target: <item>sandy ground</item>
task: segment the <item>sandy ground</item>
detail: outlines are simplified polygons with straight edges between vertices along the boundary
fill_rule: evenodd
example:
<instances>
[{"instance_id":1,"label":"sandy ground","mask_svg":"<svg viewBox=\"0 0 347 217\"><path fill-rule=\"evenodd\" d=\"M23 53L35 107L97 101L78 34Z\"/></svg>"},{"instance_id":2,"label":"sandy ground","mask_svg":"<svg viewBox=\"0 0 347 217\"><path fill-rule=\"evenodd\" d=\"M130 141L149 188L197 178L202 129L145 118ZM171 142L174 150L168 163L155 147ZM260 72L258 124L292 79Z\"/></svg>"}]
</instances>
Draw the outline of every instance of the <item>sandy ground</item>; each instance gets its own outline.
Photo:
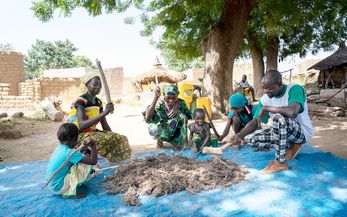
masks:
<instances>
[{"instance_id":1,"label":"sandy ground","mask_svg":"<svg viewBox=\"0 0 347 217\"><path fill-rule=\"evenodd\" d=\"M57 144L56 133L58 128L61 123L47 120L43 121L34 121L27 118L22 121L18 121L16 128L23 132L24 137L17 139L0 139L0 155L4 160L0 163L19 162L24 162L38 160L47 160ZM155 141L147 134L147 126L143 119L140 106L116 105L115 112L106 117L113 131L126 135L128 138L134 153L149 151L157 151ZM341 118L334 120L313 118L313 123L316 132L310 144L319 149L330 152L336 155L347 159L347 118ZM223 131L226 120L220 119L214 121L217 129L220 133Z\"/></svg>"}]
</instances>

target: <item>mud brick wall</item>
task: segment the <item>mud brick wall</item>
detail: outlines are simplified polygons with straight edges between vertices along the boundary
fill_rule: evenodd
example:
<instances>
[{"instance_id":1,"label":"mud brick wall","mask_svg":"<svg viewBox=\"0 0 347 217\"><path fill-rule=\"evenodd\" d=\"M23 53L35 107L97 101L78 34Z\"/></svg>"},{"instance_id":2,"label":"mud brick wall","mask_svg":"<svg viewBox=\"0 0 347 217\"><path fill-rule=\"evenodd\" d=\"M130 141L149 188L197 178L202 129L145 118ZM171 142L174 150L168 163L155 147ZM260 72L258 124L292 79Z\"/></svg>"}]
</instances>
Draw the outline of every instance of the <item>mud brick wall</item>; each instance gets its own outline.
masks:
<instances>
[{"instance_id":1,"label":"mud brick wall","mask_svg":"<svg viewBox=\"0 0 347 217\"><path fill-rule=\"evenodd\" d=\"M24 75L24 63L23 58L24 58L22 54L17 52L6 52L0 51L0 83L8 83L10 84L9 95L18 95L18 85L16 85L20 82L22 82L25 80Z\"/></svg>"},{"instance_id":2,"label":"mud brick wall","mask_svg":"<svg viewBox=\"0 0 347 217\"><path fill-rule=\"evenodd\" d=\"M41 80L40 78L41 89L40 100L42 100L46 97L55 96L59 96L61 92L65 91L70 87L74 86L78 87L80 84L80 79L78 78L42 78Z\"/></svg>"},{"instance_id":3,"label":"mud brick wall","mask_svg":"<svg viewBox=\"0 0 347 217\"><path fill-rule=\"evenodd\" d=\"M41 84L39 80L35 79L36 80L27 80L26 82L22 82L18 84L19 95L22 96L30 96L34 101L38 101L41 100Z\"/></svg>"},{"instance_id":4,"label":"mud brick wall","mask_svg":"<svg viewBox=\"0 0 347 217\"><path fill-rule=\"evenodd\" d=\"M34 108L34 102L31 98L30 96L0 96L0 109L6 111L14 111L23 109L24 110L33 110Z\"/></svg>"},{"instance_id":5,"label":"mud brick wall","mask_svg":"<svg viewBox=\"0 0 347 217\"><path fill-rule=\"evenodd\" d=\"M1 97L2 96L6 96L10 95L10 90L11 86L10 88L11 85L8 83L0 83L0 99Z\"/></svg>"},{"instance_id":6,"label":"mud brick wall","mask_svg":"<svg viewBox=\"0 0 347 217\"><path fill-rule=\"evenodd\" d=\"M112 96L120 96L123 92L123 82L124 78L123 67L118 67L116 68L112 68L106 69L104 70L107 81L109 88L111 97ZM104 89L102 88L100 95L105 95L104 93Z\"/></svg>"}]
</instances>

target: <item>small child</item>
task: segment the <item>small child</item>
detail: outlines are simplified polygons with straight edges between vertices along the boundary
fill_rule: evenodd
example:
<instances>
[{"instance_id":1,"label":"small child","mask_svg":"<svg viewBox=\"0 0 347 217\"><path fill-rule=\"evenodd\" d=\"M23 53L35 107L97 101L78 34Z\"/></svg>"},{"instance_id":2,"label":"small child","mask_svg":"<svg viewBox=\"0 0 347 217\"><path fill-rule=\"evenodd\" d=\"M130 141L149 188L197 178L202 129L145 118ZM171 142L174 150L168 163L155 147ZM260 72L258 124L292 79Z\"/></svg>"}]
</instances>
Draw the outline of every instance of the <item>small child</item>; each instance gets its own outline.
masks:
<instances>
[{"instance_id":1,"label":"small child","mask_svg":"<svg viewBox=\"0 0 347 217\"><path fill-rule=\"evenodd\" d=\"M198 152L205 147L218 147L218 140L215 134L210 134L210 129L211 127L209 123L205 122L205 111L200 108L196 108L193 114L193 118L195 122L189 125L188 127L190 131L189 141L189 145L193 148L195 152Z\"/></svg>"},{"instance_id":2,"label":"small child","mask_svg":"<svg viewBox=\"0 0 347 217\"><path fill-rule=\"evenodd\" d=\"M238 134L241 130L243 128L252 120L254 115L256 112L256 107L251 104L243 94L237 93L230 96L230 106L231 110L228 115L228 119L223 133L219 138L220 142L226 144L221 147L217 149L209 148L204 148L203 153L216 154L223 154L224 150L230 146L234 140L236 134ZM229 133L231 125L234 131L234 135L227 139L226 137ZM240 146L236 145L232 147L235 150L239 150Z\"/></svg>"},{"instance_id":3,"label":"small child","mask_svg":"<svg viewBox=\"0 0 347 217\"><path fill-rule=\"evenodd\" d=\"M76 190L78 186L82 184L87 180L89 176L92 171L92 165L97 165L97 152L95 143L91 139L84 145L91 149L90 157L88 157L79 152L75 152L69 160L67 164L56 174L49 184L48 187L53 193L61 195L66 198L82 198L86 196L85 194L79 193L78 194ZM77 140L79 131L76 125L72 123L63 123L59 128L57 133L57 137L60 143L55 149L50 158L48 165L47 171L46 180L50 179L50 178L67 159L74 150L74 147L78 144Z\"/></svg>"},{"instance_id":4,"label":"small child","mask_svg":"<svg viewBox=\"0 0 347 217\"><path fill-rule=\"evenodd\" d=\"M219 139L222 140L229 134L230 128L232 126L234 133L234 134L238 134L241 130L243 128L253 119L253 115L256 113L256 107L251 104L244 95L243 95L239 93L234 93L230 98L230 106L231 110L228 115L228 120L222 135L221 135ZM238 150L240 146L235 146L234 149Z\"/></svg>"}]
</instances>

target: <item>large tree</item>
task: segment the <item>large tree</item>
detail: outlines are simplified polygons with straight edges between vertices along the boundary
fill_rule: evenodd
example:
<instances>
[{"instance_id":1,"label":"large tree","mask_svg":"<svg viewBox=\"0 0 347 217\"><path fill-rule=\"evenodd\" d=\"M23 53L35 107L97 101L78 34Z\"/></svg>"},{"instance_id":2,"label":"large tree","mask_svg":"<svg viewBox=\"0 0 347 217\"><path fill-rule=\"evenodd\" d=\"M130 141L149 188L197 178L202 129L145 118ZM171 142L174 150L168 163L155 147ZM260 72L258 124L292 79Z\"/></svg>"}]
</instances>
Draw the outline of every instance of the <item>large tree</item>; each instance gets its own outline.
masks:
<instances>
[{"instance_id":1,"label":"large tree","mask_svg":"<svg viewBox=\"0 0 347 217\"><path fill-rule=\"evenodd\" d=\"M247 42L248 46L245 46L250 53L252 58L254 75L254 85L256 90L260 90L260 82L265 70L273 69L277 69L278 60L283 59L291 55L296 54L303 58L308 52L317 53L319 49L330 50L341 42L347 40L347 17L345 16L347 12L347 2L338 0L317 0L313 1L301 0L283 1L271 0L267 0L258 3L251 13L251 17L248 23L246 34ZM273 5L277 5L277 9L273 11Z\"/></svg>"},{"instance_id":2,"label":"large tree","mask_svg":"<svg viewBox=\"0 0 347 217\"><path fill-rule=\"evenodd\" d=\"M53 15L54 10L61 9L64 15L69 15L77 7L85 7L91 15L95 16L102 13L121 12L128 8L132 3L143 11L141 18L146 27L141 34L149 36L159 27L164 32L155 45L162 50L165 57L172 63L192 61L200 56L204 57L205 65L205 74L204 85L216 108L224 111L227 98L232 90L232 72L234 59L237 55L244 56L249 54L253 60L255 84L256 89L260 89L260 80L266 69L277 69L278 58L284 58L289 55L296 54L303 56L309 51L316 52L320 49L331 49L332 45L346 37L346 4L344 0L317 0L313 1L305 0L280 1L276 0L224 0L198 1L184 0L180 1L170 0L150 0L147 6L142 0L132 1L79 1L73 2L66 0L59 1L43 0L33 5L34 12L43 20L49 20ZM244 49L239 50L241 41L244 42L240 48L247 48L245 55Z\"/></svg>"},{"instance_id":3,"label":"large tree","mask_svg":"<svg viewBox=\"0 0 347 217\"><path fill-rule=\"evenodd\" d=\"M227 99L232 90L232 77L233 63L239 49L240 43L247 24L252 7L256 1L254 0L220 0L200 1L184 0L180 1L176 0L153 0L147 1L139 0L133 1L129 0L121 1L75 1L63 0L59 1L51 0L44 0L34 3L32 8L37 16L43 21L47 21L52 18L55 10L60 9L65 16L69 16L76 7L84 7L91 15L95 16L103 13L120 12L125 10L132 4L143 11L142 17L142 22L145 24L144 35L151 35L157 27L162 27L163 33L157 44L159 48L172 50L177 58L191 60L202 55L205 62L205 71L204 86L216 109L224 112Z\"/></svg>"},{"instance_id":4,"label":"large tree","mask_svg":"<svg viewBox=\"0 0 347 217\"><path fill-rule=\"evenodd\" d=\"M94 67L90 59L86 57L82 56L77 56L73 54L77 49L70 40L50 42L41 40L37 40L28 51L28 53L25 57L25 75L26 79L30 79L40 77L45 69L71 68L76 67Z\"/></svg>"}]
</instances>

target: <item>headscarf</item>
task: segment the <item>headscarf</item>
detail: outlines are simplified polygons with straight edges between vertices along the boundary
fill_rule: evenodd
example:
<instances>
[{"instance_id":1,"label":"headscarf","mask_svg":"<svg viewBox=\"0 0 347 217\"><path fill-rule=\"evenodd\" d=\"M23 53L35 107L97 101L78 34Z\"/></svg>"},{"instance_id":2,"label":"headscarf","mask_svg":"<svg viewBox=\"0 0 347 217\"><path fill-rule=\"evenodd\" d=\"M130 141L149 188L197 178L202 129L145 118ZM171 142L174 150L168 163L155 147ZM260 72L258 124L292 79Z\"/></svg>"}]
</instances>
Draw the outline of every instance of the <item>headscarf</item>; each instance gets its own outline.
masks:
<instances>
[{"instance_id":1,"label":"headscarf","mask_svg":"<svg viewBox=\"0 0 347 217\"><path fill-rule=\"evenodd\" d=\"M100 75L97 71L91 70L93 71L89 71L82 77L81 78L81 84L82 82L85 86L92 78L96 77L100 77Z\"/></svg>"},{"instance_id":2,"label":"headscarf","mask_svg":"<svg viewBox=\"0 0 347 217\"><path fill-rule=\"evenodd\" d=\"M230 107L232 107L239 108L244 106L248 104L248 101L246 97L240 93L237 93L233 94L230 98Z\"/></svg>"},{"instance_id":3,"label":"headscarf","mask_svg":"<svg viewBox=\"0 0 347 217\"><path fill-rule=\"evenodd\" d=\"M178 88L174 85L167 85L167 87L166 85L163 91L165 96L166 95L171 94L178 95L179 93Z\"/></svg>"}]
</instances>

